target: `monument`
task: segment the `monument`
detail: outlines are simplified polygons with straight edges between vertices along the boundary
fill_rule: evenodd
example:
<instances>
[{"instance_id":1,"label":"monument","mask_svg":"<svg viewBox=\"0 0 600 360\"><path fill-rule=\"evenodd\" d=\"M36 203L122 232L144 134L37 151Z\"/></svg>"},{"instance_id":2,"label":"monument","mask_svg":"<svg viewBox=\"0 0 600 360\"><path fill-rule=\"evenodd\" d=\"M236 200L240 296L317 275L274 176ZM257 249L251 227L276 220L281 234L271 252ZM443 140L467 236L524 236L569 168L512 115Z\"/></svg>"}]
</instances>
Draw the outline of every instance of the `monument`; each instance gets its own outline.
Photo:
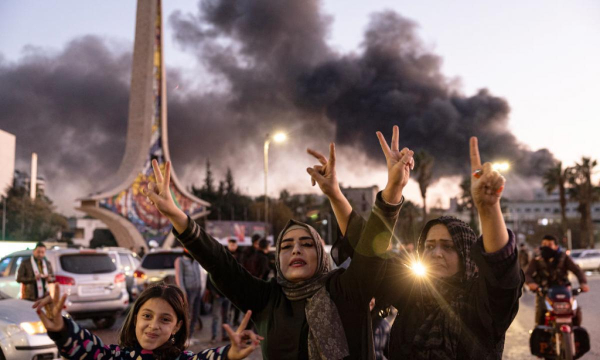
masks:
<instances>
[{"instance_id":1,"label":"monument","mask_svg":"<svg viewBox=\"0 0 600 360\"><path fill-rule=\"evenodd\" d=\"M174 240L170 222L151 205L141 191L154 177L151 161L156 158L163 170L166 162L170 160L167 131L167 123L166 80L163 53L162 5L160 0L139 0L137 4L135 37L130 95L128 124L125 153L118 171L109 182L106 189L79 199L81 203L77 209L104 222L114 235L119 246L138 249L141 245L147 249L149 241L154 240L163 247L170 248ZM194 219L207 215L209 203L194 196L185 190L172 169L171 176L171 193L181 209Z\"/></svg>"}]
</instances>

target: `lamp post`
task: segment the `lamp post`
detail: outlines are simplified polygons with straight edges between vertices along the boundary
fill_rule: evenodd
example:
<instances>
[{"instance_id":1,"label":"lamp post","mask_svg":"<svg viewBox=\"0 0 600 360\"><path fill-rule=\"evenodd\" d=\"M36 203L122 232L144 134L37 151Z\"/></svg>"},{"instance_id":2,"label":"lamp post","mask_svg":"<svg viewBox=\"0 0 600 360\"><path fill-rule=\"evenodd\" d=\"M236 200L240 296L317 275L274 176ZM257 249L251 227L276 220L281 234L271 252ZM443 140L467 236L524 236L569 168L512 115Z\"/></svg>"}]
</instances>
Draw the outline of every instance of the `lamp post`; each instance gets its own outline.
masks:
<instances>
[{"instance_id":1,"label":"lamp post","mask_svg":"<svg viewBox=\"0 0 600 360\"><path fill-rule=\"evenodd\" d=\"M271 137L268 133L265 137L264 146L264 184L265 206L265 222L266 226L265 233L265 239L268 235L268 215L269 211L268 192L268 156L269 146L271 141L278 143L284 142L287 138L287 134L280 132L272 136Z\"/></svg>"}]
</instances>

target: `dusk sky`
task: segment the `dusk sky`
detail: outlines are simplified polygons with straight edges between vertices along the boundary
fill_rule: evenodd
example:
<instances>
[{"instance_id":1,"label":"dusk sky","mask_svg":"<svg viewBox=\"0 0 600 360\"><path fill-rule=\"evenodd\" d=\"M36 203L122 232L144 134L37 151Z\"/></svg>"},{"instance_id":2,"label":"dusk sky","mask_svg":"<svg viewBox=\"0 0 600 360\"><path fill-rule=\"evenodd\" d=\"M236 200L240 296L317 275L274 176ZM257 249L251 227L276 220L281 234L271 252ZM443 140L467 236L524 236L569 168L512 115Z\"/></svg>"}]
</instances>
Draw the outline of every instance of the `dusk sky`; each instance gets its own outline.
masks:
<instances>
[{"instance_id":1,"label":"dusk sky","mask_svg":"<svg viewBox=\"0 0 600 360\"><path fill-rule=\"evenodd\" d=\"M279 129L291 132L290 142L271 148L270 195L275 197L282 188L301 193L313 191L305 168L315 163L303 152L307 145L325 152L329 140L338 142L339 177L342 184L356 186L385 185L386 174L374 131L378 129L390 137L393 116L406 116L401 138L436 154L449 153L448 157L437 156L438 181L428 194L429 205L447 205L448 197L457 195L460 161L468 162L468 144L457 150L461 138L477 134L498 147L515 147L511 149L488 148L487 154L521 164L545 165L552 156L568 165L584 156L598 157L600 75L600 1L507 1L503 2L356 0L305 1L302 5L263 10L260 6L249 6L249 18L280 16L280 23L265 24L268 40L259 45L260 35L243 33L244 24L225 24L216 18L207 26L197 1L167 0L163 2L169 105L169 137L174 166L185 186L202 183L205 159L210 158L218 179L231 166L240 191L259 196L263 185L261 145L265 133ZM40 172L48 181L49 195L64 214L73 214L74 199L95 190L119 167L125 134L110 132L126 128L126 95L134 33L135 0L74 1L39 1L5 0L0 2L0 111L0 128L17 136L17 168L28 171L31 151L39 152ZM345 107L356 94L370 94L380 103L391 95L375 94L382 85L365 84L365 69L385 75L378 65L396 57L401 64L393 73L404 105L411 93L401 75L408 74L410 84L423 84L420 70L431 75L426 93L434 98L421 115L377 111L370 122L368 110ZM518 176L508 174L507 195L513 183L515 195L527 194L540 183L537 170L515 170ZM263 97L249 98L244 87L259 84L247 74L277 78L284 74L294 80L262 89ZM249 70L242 81L205 51L214 45L237 62L238 69ZM278 44L288 41L309 52L279 66ZM69 86L77 93L98 99L93 111L65 99ZM187 25L215 29L222 37L196 39ZM450 130L426 124L439 124L437 116L456 113ZM97 79L84 86L76 78L91 72L108 79ZM417 185L411 182L405 194L420 204ZM234 123L222 123L233 117L241 129L229 133L223 130ZM321 85L332 76L342 84L335 88ZM268 94L281 94L282 100L266 100ZM361 79L346 85L345 78L354 75ZM408 58L420 63L407 70ZM47 76L54 81L41 83L35 79ZM479 118L484 116L486 124L477 129ZM387 38L397 30L401 40ZM57 96L40 96L43 89ZM103 124L102 108L110 119ZM276 69L269 73L270 62ZM227 1L209 1L218 5Z\"/></svg>"}]
</instances>

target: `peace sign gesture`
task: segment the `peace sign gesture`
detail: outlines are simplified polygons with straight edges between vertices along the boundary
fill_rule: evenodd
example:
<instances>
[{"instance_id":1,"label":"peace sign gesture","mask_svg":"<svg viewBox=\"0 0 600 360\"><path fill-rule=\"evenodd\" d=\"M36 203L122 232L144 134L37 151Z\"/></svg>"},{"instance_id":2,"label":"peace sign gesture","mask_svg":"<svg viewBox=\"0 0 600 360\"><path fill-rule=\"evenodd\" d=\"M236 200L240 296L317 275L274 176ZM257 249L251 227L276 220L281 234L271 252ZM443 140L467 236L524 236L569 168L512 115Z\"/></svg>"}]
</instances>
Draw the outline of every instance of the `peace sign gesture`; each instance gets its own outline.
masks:
<instances>
[{"instance_id":1,"label":"peace sign gesture","mask_svg":"<svg viewBox=\"0 0 600 360\"><path fill-rule=\"evenodd\" d=\"M472 175L471 182L471 193L476 207L479 211L498 205L501 197L505 182L505 178L497 171L493 170L491 162L486 162L482 166L479 151L477 137L470 137L470 154Z\"/></svg>"},{"instance_id":2,"label":"peace sign gesture","mask_svg":"<svg viewBox=\"0 0 600 360\"><path fill-rule=\"evenodd\" d=\"M329 151L329 159L325 158L325 156L317 151L309 148L307 152L318 160L321 165L316 165L311 168L307 168L307 172L311 175L311 179L312 185L318 184L321 190L326 196L330 198L336 195L340 190L336 175L335 165L336 161L335 144L330 142Z\"/></svg>"},{"instance_id":3,"label":"peace sign gesture","mask_svg":"<svg viewBox=\"0 0 600 360\"><path fill-rule=\"evenodd\" d=\"M406 147L399 151L399 130L398 126L394 126L390 149L385 138L381 132L376 133L380 143L383 152L385 156L388 169L388 182L382 194L385 200L392 203L398 203L401 201L402 191L406 185L410 177L410 172L414 167L414 152Z\"/></svg>"},{"instance_id":4,"label":"peace sign gesture","mask_svg":"<svg viewBox=\"0 0 600 360\"><path fill-rule=\"evenodd\" d=\"M60 296L60 287L56 284L53 298L49 295L34 302L32 306L36 311L46 330L52 332L59 332L65 327L64 320L61 313L65 303L67 295ZM45 312L41 310L44 308Z\"/></svg>"},{"instance_id":5,"label":"peace sign gesture","mask_svg":"<svg viewBox=\"0 0 600 360\"><path fill-rule=\"evenodd\" d=\"M226 358L233 360L245 359L251 353L259 346L261 340L264 340L264 338L254 333L253 331L245 329L250 319L252 313L249 309L245 315L237 330L234 332L229 325L225 324L222 326L226 330L231 341L231 347Z\"/></svg>"}]
</instances>

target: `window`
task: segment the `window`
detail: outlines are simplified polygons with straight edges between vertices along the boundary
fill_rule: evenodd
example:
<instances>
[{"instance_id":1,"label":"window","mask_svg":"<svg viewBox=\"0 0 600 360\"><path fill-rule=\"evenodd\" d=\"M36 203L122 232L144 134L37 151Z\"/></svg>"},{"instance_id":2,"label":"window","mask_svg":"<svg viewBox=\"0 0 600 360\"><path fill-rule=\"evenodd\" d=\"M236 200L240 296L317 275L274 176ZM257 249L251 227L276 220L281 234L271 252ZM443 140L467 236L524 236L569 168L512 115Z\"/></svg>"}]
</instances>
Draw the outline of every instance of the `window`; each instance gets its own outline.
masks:
<instances>
[{"instance_id":1,"label":"window","mask_svg":"<svg viewBox=\"0 0 600 360\"><path fill-rule=\"evenodd\" d=\"M116 270L116 267L111 258L105 254L75 254L73 255L64 255L60 257L60 262L61 266L64 271L79 274L91 274L110 273Z\"/></svg>"},{"instance_id":2,"label":"window","mask_svg":"<svg viewBox=\"0 0 600 360\"><path fill-rule=\"evenodd\" d=\"M120 260L121 266L121 270L128 272L132 270L132 266L129 258L127 254L119 253L118 255Z\"/></svg>"},{"instance_id":3,"label":"window","mask_svg":"<svg viewBox=\"0 0 600 360\"><path fill-rule=\"evenodd\" d=\"M525 208L525 212L529 213L530 211L531 213L531 209L529 208Z\"/></svg>"},{"instance_id":4,"label":"window","mask_svg":"<svg viewBox=\"0 0 600 360\"><path fill-rule=\"evenodd\" d=\"M20 265L24 260L29 261L30 256L21 256L17 257L11 269L10 270L9 275L15 275Z\"/></svg>"},{"instance_id":5,"label":"window","mask_svg":"<svg viewBox=\"0 0 600 360\"><path fill-rule=\"evenodd\" d=\"M174 269L174 263L176 259L182 255L182 253L156 253L152 254L148 254L144 259L142 265L144 268L152 270L161 269Z\"/></svg>"},{"instance_id":6,"label":"window","mask_svg":"<svg viewBox=\"0 0 600 360\"><path fill-rule=\"evenodd\" d=\"M3 276L4 271L5 271L9 264L12 259L12 257L6 257L0 261L0 276Z\"/></svg>"}]
</instances>

